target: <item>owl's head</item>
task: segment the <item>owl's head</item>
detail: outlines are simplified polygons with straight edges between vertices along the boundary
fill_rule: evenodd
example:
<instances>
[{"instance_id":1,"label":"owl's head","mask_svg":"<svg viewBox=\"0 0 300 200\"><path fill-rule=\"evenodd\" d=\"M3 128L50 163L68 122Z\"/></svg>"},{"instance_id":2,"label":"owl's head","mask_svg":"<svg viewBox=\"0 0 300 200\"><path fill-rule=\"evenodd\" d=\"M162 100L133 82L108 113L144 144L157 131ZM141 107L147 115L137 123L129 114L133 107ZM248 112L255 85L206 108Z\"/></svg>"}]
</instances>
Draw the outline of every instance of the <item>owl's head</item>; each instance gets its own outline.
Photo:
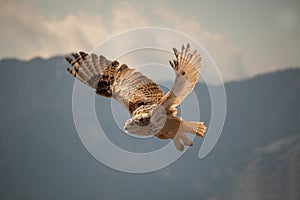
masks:
<instances>
[{"instance_id":1,"label":"owl's head","mask_svg":"<svg viewBox=\"0 0 300 200\"><path fill-rule=\"evenodd\" d=\"M141 136L145 136L154 135L160 131L163 126L165 122L165 119L159 118L158 120L157 115L161 112L158 112L157 105L144 105L135 110L132 117L133 118L128 119L125 123L124 129L129 133L131 134L135 134Z\"/></svg>"},{"instance_id":2,"label":"owl's head","mask_svg":"<svg viewBox=\"0 0 300 200\"><path fill-rule=\"evenodd\" d=\"M151 113L142 113L137 115L136 115L126 121L125 124L124 129L129 133L138 135L143 136L150 135L151 133Z\"/></svg>"}]
</instances>

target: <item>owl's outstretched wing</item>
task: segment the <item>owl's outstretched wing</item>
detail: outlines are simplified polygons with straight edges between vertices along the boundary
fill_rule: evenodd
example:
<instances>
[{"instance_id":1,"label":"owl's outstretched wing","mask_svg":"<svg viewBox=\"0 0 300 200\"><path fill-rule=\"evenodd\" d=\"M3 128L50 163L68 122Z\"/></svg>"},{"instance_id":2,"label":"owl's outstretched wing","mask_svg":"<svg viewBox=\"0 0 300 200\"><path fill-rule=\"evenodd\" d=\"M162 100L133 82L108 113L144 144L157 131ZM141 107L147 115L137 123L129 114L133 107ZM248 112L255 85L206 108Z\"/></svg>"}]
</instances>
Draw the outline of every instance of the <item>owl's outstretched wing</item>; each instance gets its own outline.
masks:
<instances>
[{"instance_id":1,"label":"owl's outstretched wing","mask_svg":"<svg viewBox=\"0 0 300 200\"><path fill-rule=\"evenodd\" d=\"M176 115L176 108L186 97L194 88L196 83L197 83L201 65L201 58L200 54L198 54L196 50L192 53L190 51L190 46L188 43L186 49L183 45L181 53L175 48L173 48L176 59L177 60L169 61L176 74L176 78L171 90L161 99L160 104L164 107L175 115Z\"/></svg>"},{"instance_id":2,"label":"owl's outstretched wing","mask_svg":"<svg viewBox=\"0 0 300 200\"><path fill-rule=\"evenodd\" d=\"M139 106L157 104L162 98L163 94L158 85L141 73L136 71L135 69L131 69L124 64L120 66L118 62L108 60L102 55L98 56L94 54L88 54L84 52L72 53L72 57L66 57L66 60L72 65L74 69L67 68L67 71L70 73L76 78L85 84L95 89L97 94L108 97L113 97L128 110L131 115L137 114L133 112L136 111Z\"/></svg>"},{"instance_id":3,"label":"owl's outstretched wing","mask_svg":"<svg viewBox=\"0 0 300 200\"><path fill-rule=\"evenodd\" d=\"M80 52L78 53L74 53L70 54L74 57L66 56L65 58L67 62L71 65L72 65L73 69L67 68L67 71L76 78L83 83L88 86L97 90L98 89L99 91L99 80L105 78L109 80L112 80L114 79L110 77L114 77L114 71L118 64L119 63L113 63L109 60L108 60L103 56L101 55L99 56L95 54L88 54L84 52ZM108 84L108 86L113 84L113 81L110 82L106 84Z\"/></svg>"},{"instance_id":4,"label":"owl's outstretched wing","mask_svg":"<svg viewBox=\"0 0 300 200\"><path fill-rule=\"evenodd\" d=\"M163 93L159 88L159 86L150 79L145 76L141 73L135 70L136 69L124 68L118 75L115 84L114 83L113 97L128 110L131 115L135 115L134 111L136 111L138 107L146 105L158 104L162 97Z\"/></svg>"}]
</instances>

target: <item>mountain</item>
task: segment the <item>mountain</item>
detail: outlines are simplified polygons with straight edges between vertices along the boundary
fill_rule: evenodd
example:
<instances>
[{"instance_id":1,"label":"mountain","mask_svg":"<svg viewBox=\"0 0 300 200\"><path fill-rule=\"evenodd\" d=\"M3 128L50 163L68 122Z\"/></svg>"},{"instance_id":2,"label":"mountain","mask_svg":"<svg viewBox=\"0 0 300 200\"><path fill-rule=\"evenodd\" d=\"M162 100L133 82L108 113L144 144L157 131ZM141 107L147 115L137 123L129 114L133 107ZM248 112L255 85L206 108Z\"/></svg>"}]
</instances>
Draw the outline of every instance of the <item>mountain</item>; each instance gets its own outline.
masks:
<instances>
[{"instance_id":1,"label":"mountain","mask_svg":"<svg viewBox=\"0 0 300 200\"><path fill-rule=\"evenodd\" d=\"M109 168L97 161L85 148L81 142L76 131L72 114L72 92L74 80L66 71L67 64L62 57L55 57L47 60L36 58L27 62L13 59L1 60L0 88L1 94L0 105L1 109L0 132L0 199L146 199L205 199L209 200L224 199L299 199L300 176L296 174L300 169L300 112L300 69L291 69L262 75L238 82L230 82L225 84L227 99L227 111L225 124L221 137L213 150L205 159L199 160L198 153L202 140L196 138L193 146L178 160L170 166L155 172L143 174L132 174L120 172ZM131 150L151 149L166 144L158 139L147 142L129 137L121 132L113 121L108 99L97 97L96 102L97 113L100 123L112 133L108 137L123 148L127 147ZM206 85L198 84L195 89L198 96L201 110L201 117L208 125L211 113L209 95Z\"/></svg>"}]
</instances>

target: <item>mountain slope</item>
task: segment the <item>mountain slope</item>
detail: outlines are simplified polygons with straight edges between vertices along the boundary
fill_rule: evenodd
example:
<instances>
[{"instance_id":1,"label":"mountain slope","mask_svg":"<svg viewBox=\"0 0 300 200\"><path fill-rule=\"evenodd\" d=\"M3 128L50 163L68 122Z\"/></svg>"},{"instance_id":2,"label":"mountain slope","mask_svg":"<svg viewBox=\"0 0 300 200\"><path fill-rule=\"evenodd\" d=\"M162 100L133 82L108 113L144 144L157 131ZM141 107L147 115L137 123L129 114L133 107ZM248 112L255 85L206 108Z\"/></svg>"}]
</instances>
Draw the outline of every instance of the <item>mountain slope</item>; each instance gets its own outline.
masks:
<instances>
[{"instance_id":1,"label":"mountain slope","mask_svg":"<svg viewBox=\"0 0 300 200\"><path fill-rule=\"evenodd\" d=\"M221 137L212 152L204 160L199 160L197 156L202 139L196 139L194 146L176 162L170 166L157 172L136 175L119 172L111 169L100 163L91 156L82 144L78 136L74 125L72 113L72 96L73 78L69 76L65 70L66 64L61 56L46 60L37 58L27 62L15 60L0 60L1 73L0 75L1 93L0 105L1 109L0 132L0 199L154 199L232 199L248 194L237 186L253 177L253 172L249 171L255 160L262 157L266 162L259 162L259 169L273 164L280 166L277 155L289 155L299 147L299 140L288 144L278 152L271 154L263 154L261 150L279 141L300 136L300 70L294 69L262 75L244 81L225 83L228 102L226 121ZM109 99L97 98L96 105L98 117L102 121L104 115L108 116L106 126L111 127L110 132L114 133L110 138L121 146L134 145L136 140L124 136L114 123L108 124L111 118L111 112L108 108ZM210 101L206 86L197 84L196 89L200 100L201 116L208 125L210 116ZM145 148L150 149L154 146L166 144L158 140L152 140L148 143L144 142ZM296 165L296 169L288 170L275 169L284 175L300 168ZM266 177L273 175L274 167L263 171ZM251 179L249 186L261 181L260 176ZM252 193L257 195L257 199L264 199L254 188ZM299 179L295 179L295 183L290 186L292 191L295 185L299 184ZM295 163L299 163L299 157L291 156ZM296 194L287 198L292 200ZM138 145L134 148L143 148ZM281 191L272 191L276 194Z\"/></svg>"}]
</instances>

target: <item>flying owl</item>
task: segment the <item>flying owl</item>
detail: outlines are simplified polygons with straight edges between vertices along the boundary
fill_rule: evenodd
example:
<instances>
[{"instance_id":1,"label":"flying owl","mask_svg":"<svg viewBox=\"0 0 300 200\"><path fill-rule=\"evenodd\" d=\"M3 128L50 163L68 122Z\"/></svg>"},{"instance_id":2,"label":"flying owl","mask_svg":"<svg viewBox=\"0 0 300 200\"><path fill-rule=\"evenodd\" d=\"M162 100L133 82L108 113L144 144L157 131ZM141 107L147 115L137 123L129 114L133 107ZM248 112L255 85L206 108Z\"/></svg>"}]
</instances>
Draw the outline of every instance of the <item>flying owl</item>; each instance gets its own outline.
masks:
<instances>
[{"instance_id":1,"label":"flying owl","mask_svg":"<svg viewBox=\"0 0 300 200\"><path fill-rule=\"evenodd\" d=\"M65 58L68 63L72 65L73 69L67 68L68 72L84 84L96 90L96 94L110 98L114 98L127 109L130 114L131 118L125 122L124 128L128 133L143 136L153 135L161 139L172 139L176 147L179 151L183 151L184 145L188 146L192 146L192 141L184 133L190 133L198 136L203 137L206 130L206 127L203 122L199 122L183 121L182 118L178 117L176 108L194 88L200 72L201 61L201 57L196 50L192 53L190 51L190 46L188 43L186 47L183 44L181 52L173 48L176 59L169 62L174 71L176 76L175 81L170 91L164 95L158 85L141 73L129 67L125 64L120 65L118 61L111 61L107 59L102 55L90 54L83 52L73 53Z\"/></svg>"}]
</instances>

